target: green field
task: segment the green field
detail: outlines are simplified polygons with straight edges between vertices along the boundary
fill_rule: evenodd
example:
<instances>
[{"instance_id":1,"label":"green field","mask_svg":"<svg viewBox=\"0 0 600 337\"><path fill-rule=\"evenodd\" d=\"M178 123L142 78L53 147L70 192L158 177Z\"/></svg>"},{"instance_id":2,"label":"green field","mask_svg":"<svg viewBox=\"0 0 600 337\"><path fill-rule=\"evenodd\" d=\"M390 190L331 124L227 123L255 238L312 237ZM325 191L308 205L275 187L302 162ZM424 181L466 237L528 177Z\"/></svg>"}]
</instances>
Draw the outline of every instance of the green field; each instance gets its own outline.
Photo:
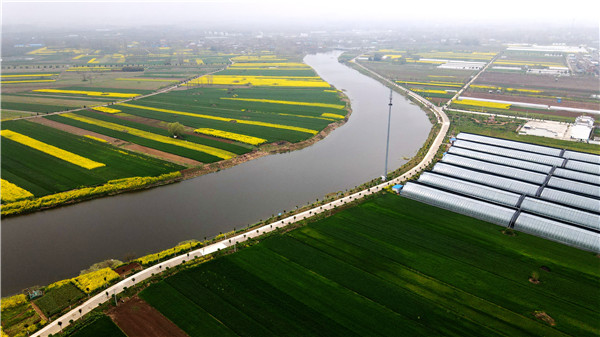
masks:
<instances>
[{"instance_id":1,"label":"green field","mask_svg":"<svg viewBox=\"0 0 600 337\"><path fill-rule=\"evenodd\" d=\"M75 330L72 330L64 337L127 337L123 331L106 315L99 316L101 317L96 318L88 324Z\"/></svg>"},{"instance_id":2,"label":"green field","mask_svg":"<svg viewBox=\"0 0 600 337\"><path fill-rule=\"evenodd\" d=\"M466 336L499 335L594 336L600 333L600 310L598 306L600 273L600 260L593 254L522 233L512 236L503 235L501 227L393 195L387 194L283 235L275 235L252 247L179 273L142 291L139 295L192 336L211 335L345 335L449 335ZM533 271L539 274L539 285L527 281ZM553 320L543 321L541 311Z\"/></svg>"},{"instance_id":3,"label":"green field","mask_svg":"<svg viewBox=\"0 0 600 337\"><path fill-rule=\"evenodd\" d=\"M260 99L345 105L340 99L338 94L334 92L326 92L322 89L252 88L238 88L229 90L217 88L195 88L186 90L174 91L137 100L133 104L141 106L226 118L254 121L294 127L299 127L319 131L338 119L322 117L323 112L346 116L347 110L322 107L229 100L221 98L239 98ZM178 122L193 128L211 128L253 136L266 139L270 142L282 141L298 142L314 136L309 133L278 128L221 121L191 116L182 115L116 105L115 107L126 113L142 117L154 119L166 122Z\"/></svg>"},{"instance_id":4,"label":"green field","mask_svg":"<svg viewBox=\"0 0 600 337\"><path fill-rule=\"evenodd\" d=\"M50 317L60 312L69 306L75 304L86 295L74 285L70 283L66 284L52 289L48 291L40 298L34 301L37 306L42 310L47 317Z\"/></svg>"},{"instance_id":5,"label":"green field","mask_svg":"<svg viewBox=\"0 0 600 337\"><path fill-rule=\"evenodd\" d=\"M16 132L95 161L106 164L106 166L89 170L11 140L2 138L1 170L2 178L30 192L36 197L83 187L103 184L110 180L139 176L155 176L183 169L181 166L153 158L120 149L108 144L84 137L75 135L42 125L22 120L2 122L2 128Z\"/></svg>"},{"instance_id":6,"label":"green field","mask_svg":"<svg viewBox=\"0 0 600 337\"><path fill-rule=\"evenodd\" d=\"M222 160L221 158L202 152L170 144L162 143L154 140L133 135L127 132L107 128L75 120L58 115L59 116L49 116L45 118L70 125L116 138L162 151L197 160L206 163L210 163ZM140 130L147 131L157 135L170 137L166 125L162 128L147 125L118 118L105 114L88 111L81 111L76 114L79 115L130 127ZM203 138L191 135L185 135L185 141L209 146L229 151L239 155L249 152L250 148L246 146L227 143L212 139Z\"/></svg>"}]
</instances>

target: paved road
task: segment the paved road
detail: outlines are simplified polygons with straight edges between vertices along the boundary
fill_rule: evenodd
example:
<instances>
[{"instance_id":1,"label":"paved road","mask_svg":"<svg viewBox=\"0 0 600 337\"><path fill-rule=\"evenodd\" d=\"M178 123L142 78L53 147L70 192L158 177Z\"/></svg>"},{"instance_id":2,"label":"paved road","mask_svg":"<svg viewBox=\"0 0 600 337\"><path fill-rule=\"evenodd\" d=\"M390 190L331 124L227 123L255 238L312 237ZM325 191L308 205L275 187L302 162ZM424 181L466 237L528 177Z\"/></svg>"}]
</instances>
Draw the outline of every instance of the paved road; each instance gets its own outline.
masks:
<instances>
[{"instance_id":1,"label":"paved road","mask_svg":"<svg viewBox=\"0 0 600 337\"><path fill-rule=\"evenodd\" d=\"M439 107L435 107L427 100L364 68L370 73L399 88L407 94L421 102L433 110L442 126L432 145L421 162L404 174L394 179L334 201L288 217L284 219L223 240L221 241L176 257L145 269L127 278L108 288L49 324L31 336L45 336L59 332L68 325L70 320L75 321L103 303L110 300L114 300L113 296L123 291L125 287L130 287L138 283L164 271L167 267L172 268L191 259L216 252L247 240L311 217L380 191L386 187L400 183L413 176L428 166L432 161L439 148L443 143L450 124L448 117Z\"/></svg>"}]
</instances>

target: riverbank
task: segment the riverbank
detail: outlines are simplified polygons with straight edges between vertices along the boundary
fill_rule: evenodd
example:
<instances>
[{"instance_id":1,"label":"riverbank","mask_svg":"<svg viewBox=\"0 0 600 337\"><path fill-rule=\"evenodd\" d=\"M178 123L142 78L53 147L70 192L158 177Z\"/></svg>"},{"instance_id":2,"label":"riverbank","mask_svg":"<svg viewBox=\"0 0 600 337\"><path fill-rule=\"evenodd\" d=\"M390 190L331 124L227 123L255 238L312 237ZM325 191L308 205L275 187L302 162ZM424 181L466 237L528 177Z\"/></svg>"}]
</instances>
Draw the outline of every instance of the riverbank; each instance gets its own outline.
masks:
<instances>
[{"instance_id":1,"label":"riverbank","mask_svg":"<svg viewBox=\"0 0 600 337\"><path fill-rule=\"evenodd\" d=\"M323 199L330 199L367 182L378 179L383 173L388 112L389 90L377 82L337 62L337 52L307 56L305 60L325 80L344 92L351 101L352 116L344 125L313 145L300 150L260 157L228 169L187 180L183 183L171 184L137 193L127 193L19 216L4 218L2 224L2 293L6 295L14 293L28 286L48 284L71 277L95 262L112 258L126 260L166 249L190 238L203 239L259 223L268 218L286 217L290 212ZM432 125L421 109L395 92L389 151L389 168L399 168L417 153L426 141ZM32 233L45 239L32 241Z\"/></svg>"},{"instance_id":2,"label":"riverbank","mask_svg":"<svg viewBox=\"0 0 600 337\"><path fill-rule=\"evenodd\" d=\"M346 103L345 109L347 112L344 118L329 124L322 130L311 138L297 143L283 142L262 145L257 150L226 160L190 168L156 177L134 177L110 181L102 185L67 191L36 198L17 201L1 205L1 218L15 216L68 205L99 198L148 189L190 179L236 166L255 159L270 155L300 150L310 146L325 138L332 132L346 123L353 112L348 98L343 92L338 91L342 101Z\"/></svg>"}]
</instances>

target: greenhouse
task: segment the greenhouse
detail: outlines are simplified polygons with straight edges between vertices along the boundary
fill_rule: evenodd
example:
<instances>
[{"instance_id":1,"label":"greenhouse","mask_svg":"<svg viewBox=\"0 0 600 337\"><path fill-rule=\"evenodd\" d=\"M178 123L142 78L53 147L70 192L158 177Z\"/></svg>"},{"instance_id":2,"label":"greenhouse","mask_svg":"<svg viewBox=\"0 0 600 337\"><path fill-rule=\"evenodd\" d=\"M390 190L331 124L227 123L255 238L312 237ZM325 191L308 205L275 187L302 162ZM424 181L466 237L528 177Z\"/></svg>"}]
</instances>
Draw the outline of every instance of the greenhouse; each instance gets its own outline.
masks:
<instances>
[{"instance_id":1,"label":"greenhouse","mask_svg":"<svg viewBox=\"0 0 600 337\"><path fill-rule=\"evenodd\" d=\"M566 150L564 154L563 155L564 158L572 159L586 162L593 163L600 165L600 156L598 155L567 150Z\"/></svg>"},{"instance_id":2,"label":"greenhouse","mask_svg":"<svg viewBox=\"0 0 600 337\"><path fill-rule=\"evenodd\" d=\"M415 183L411 182L406 184L401 193L402 196L425 203L451 211L480 219L489 222L504 226L508 226L512 218L516 211L513 209L496 205L470 198L457 195Z\"/></svg>"},{"instance_id":3,"label":"greenhouse","mask_svg":"<svg viewBox=\"0 0 600 337\"><path fill-rule=\"evenodd\" d=\"M493 154L481 152L459 147L453 146L448 151L448 153L485 161L515 167L537 172L548 173L551 171L552 167L551 165L546 165L524 160L501 156Z\"/></svg>"},{"instance_id":4,"label":"greenhouse","mask_svg":"<svg viewBox=\"0 0 600 337\"><path fill-rule=\"evenodd\" d=\"M526 213L521 213L516 220L514 227L516 230L542 237L596 253L600 253L600 234L587 230L568 225L563 223Z\"/></svg>"},{"instance_id":5,"label":"greenhouse","mask_svg":"<svg viewBox=\"0 0 600 337\"><path fill-rule=\"evenodd\" d=\"M592 174L599 175L600 175L600 165L574 160L568 160L564 167L568 169L580 171Z\"/></svg>"},{"instance_id":6,"label":"greenhouse","mask_svg":"<svg viewBox=\"0 0 600 337\"><path fill-rule=\"evenodd\" d=\"M518 204L519 199L522 195L510 192L499 189L457 179L440 175L430 172L425 172L419 177L419 182L425 184L436 187L481 199L486 199L498 203L514 207Z\"/></svg>"},{"instance_id":7,"label":"greenhouse","mask_svg":"<svg viewBox=\"0 0 600 337\"><path fill-rule=\"evenodd\" d=\"M585 210L596 212L600 212L600 200L593 198L580 195L572 193L551 188L544 188L541 193L540 198L551 201Z\"/></svg>"},{"instance_id":8,"label":"greenhouse","mask_svg":"<svg viewBox=\"0 0 600 337\"><path fill-rule=\"evenodd\" d=\"M461 140L455 141L453 146L474 150L517 159L525 160L537 163L553 166L562 166L566 159L548 155L533 153L521 150L504 148L491 145L483 144Z\"/></svg>"},{"instance_id":9,"label":"greenhouse","mask_svg":"<svg viewBox=\"0 0 600 337\"><path fill-rule=\"evenodd\" d=\"M596 175L582 172L565 169L561 168L557 168L553 173L553 175L573 180L577 180L583 182L599 185L598 188L600 188L600 175Z\"/></svg>"},{"instance_id":10,"label":"greenhouse","mask_svg":"<svg viewBox=\"0 0 600 337\"><path fill-rule=\"evenodd\" d=\"M526 197L522 202L520 206L521 210L549 217L555 219L583 226L590 229L600 231L600 215L576 209L566 206L558 205L554 203L529 197Z\"/></svg>"},{"instance_id":11,"label":"greenhouse","mask_svg":"<svg viewBox=\"0 0 600 337\"><path fill-rule=\"evenodd\" d=\"M598 198L600 198L600 189L598 186L581 182L575 181L554 176L549 179L547 186L555 187L564 190L584 194Z\"/></svg>"},{"instance_id":12,"label":"greenhouse","mask_svg":"<svg viewBox=\"0 0 600 337\"><path fill-rule=\"evenodd\" d=\"M518 179L538 184L543 184L548 174L539 173L503 165L486 162L450 154L448 154L443 157L442 162L477 170L511 178Z\"/></svg>"},{"instance_id":13,"label":"greenhouse","mask_svg":"<svg viewBox=\"0 0 600 337\"><path fill-rule=\"evenodd\" d=\"M484 136L473 134L465 133L461 133L456 136L457 139L461 139L498 146L515 149L532 152L554 156L559 157L562 151L561 149L532 144L515 141Z\"/></svg>"},{"instance_id":14,"label":"greenhouse","mask_svg":"<svg viewBox=\"0 0 600 337\"><path fill-rule=\"evenodd\" d=\"M417 182L409 182L404 188L401 195L418 201L483 220L584 249L600 253L600 156L470 134L460 133L452 146L430 172L423 172Z\"/></svg>"},{"instance_id":15,"label":"greenhouse","mask_svg":"<svg viewBox=\"0 0 600 337\"><path fill-rule=\"evenodd\" d=\"M516 180L485 173L475 171L439 162L433 168L433 172L450 176L460 179L474 182L489 186L500 188L508 191L515 192L520 194L535 195L539 188L539 185Z\"/></svg>"}]
</instances>

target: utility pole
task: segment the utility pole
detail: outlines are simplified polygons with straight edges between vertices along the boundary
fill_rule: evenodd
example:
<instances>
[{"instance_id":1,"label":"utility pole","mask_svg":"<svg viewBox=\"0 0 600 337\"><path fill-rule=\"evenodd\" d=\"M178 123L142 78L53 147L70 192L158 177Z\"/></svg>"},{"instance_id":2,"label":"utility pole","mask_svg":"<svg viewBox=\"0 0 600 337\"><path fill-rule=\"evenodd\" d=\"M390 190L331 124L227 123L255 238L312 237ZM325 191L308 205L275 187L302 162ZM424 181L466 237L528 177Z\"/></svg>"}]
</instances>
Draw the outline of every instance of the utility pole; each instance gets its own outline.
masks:
<instances>
[{"instance_id":1,"label":"utility pole","mask_svg":"<svg viewBox=\"0 0 600 337\"><path fill-rule=\"evenodd\" d=\"M382 180L385 181L387 180L388 166L388 158L389 146L390 126L391 119L392 99L392 95L393 91L390 87L390 92L389 107L388 118L387 135L386 150L384 175L382 176Z\"/></svg>"}]
</instances>

